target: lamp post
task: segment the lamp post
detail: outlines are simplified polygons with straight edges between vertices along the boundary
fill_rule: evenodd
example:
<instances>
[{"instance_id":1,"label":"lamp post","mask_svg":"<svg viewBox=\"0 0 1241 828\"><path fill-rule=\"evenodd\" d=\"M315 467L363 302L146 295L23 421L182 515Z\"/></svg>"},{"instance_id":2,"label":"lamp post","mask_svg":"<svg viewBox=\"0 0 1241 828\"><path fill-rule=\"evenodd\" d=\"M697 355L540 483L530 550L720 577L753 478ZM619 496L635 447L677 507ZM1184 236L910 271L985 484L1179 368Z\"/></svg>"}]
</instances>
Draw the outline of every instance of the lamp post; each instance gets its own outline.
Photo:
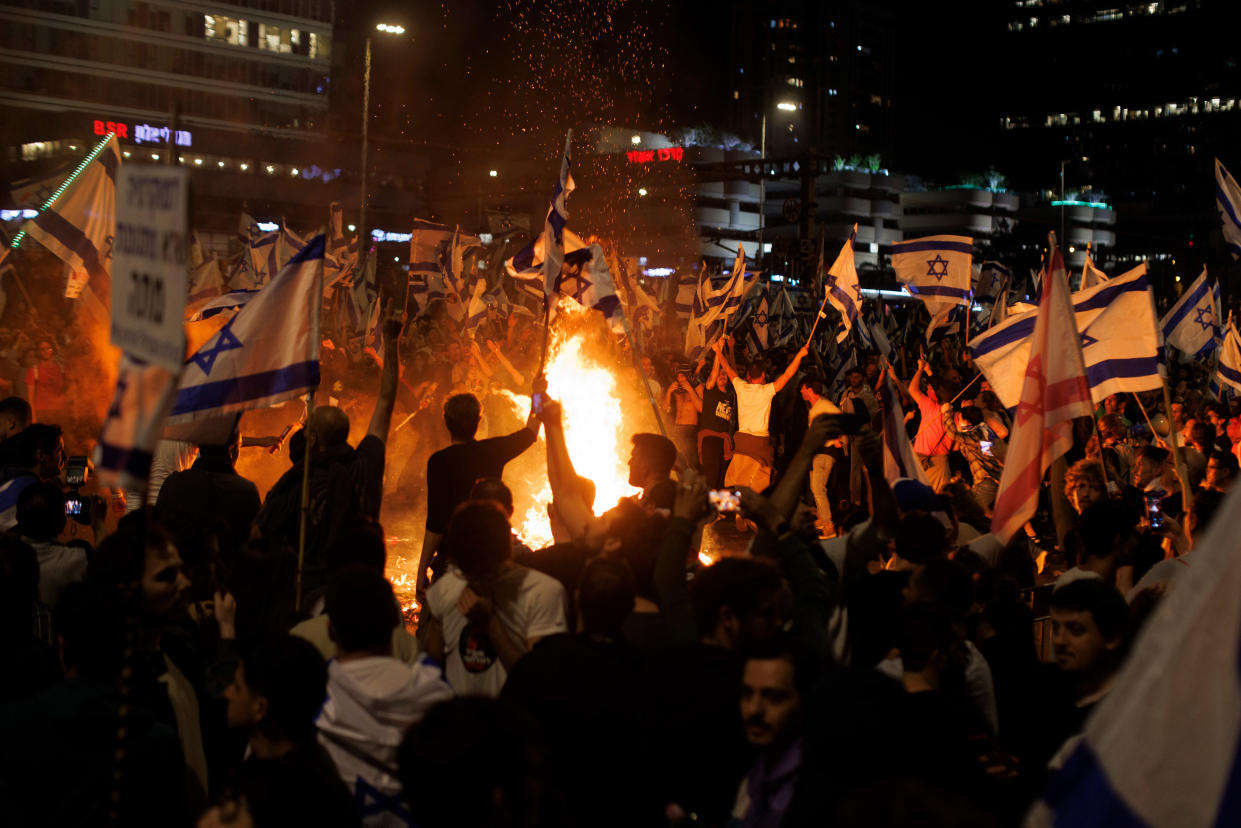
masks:
<instances>
[{"instance_id":1,"label":"lamp post","mask_svg":"<svg viewBox=\"0 0 1241 828\"><path fill-rule=\"evenodd\" d=\"M369 106L370 80L372 59L371 52L371 34L365 37L365 46L363 72L363 90L361 118L360 179L359 195L358 248L357 269L359 273L364 273L365 261L367 253L369 233L366 220L368 175L367 174L369 139ZM378 32L391 35L403 35L405 30L403 26L384 23L378 23L375 28Z\"/></svg>"},{"instance_id":2,"label":"lamp post","mask_svg":"<svg viewBox=\"0 0 1241 828\"><path fill-rule=\"evenodd\" d=\"M760 137L760 183L759 206L756 260L761 268L764 254L763 239L765 224L765 192L766 170L766 146L767 116L766 107L764 107L761 118ZM788 101L782 101L777 104L777 110L795 112L798 104Z\"/></svg>"}]
</instances>

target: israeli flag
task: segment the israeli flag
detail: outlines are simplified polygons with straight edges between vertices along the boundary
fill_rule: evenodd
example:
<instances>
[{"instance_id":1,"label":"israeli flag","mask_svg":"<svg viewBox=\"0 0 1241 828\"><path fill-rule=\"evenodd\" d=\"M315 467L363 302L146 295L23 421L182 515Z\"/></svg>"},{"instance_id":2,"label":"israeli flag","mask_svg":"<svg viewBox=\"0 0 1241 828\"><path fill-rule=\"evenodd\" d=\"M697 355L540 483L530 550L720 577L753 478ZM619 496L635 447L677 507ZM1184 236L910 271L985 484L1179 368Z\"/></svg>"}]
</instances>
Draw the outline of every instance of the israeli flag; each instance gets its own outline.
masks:
<instances>
[{"instance_id":1,"label":"israeli flag","mask_svg":"<svg viewBox=\"0 0 1241 828\"><path fill-rule=\"evenodd\" d=\"M505 262L506 271L509 276L521 282L541 281L543 275L546 240L545 235L541 235ZM567 254L587 248L587 243L566 227L563 233L563 253ZM540 288L539 295L543 295Z\"/></svg>"},{"instance_id":2,"label":"israeli flag","mask_svg":"<svg viewBox=\"0 0 1241 828\"><path fill-rule=\"evenodd\" d=\"M746 281L744 246L739 245L732 272L720 287L715 287L705 271L701 275L695 296L686 335L686 354L692 359L722 336L729 320L741 306L748 292L758 281L757 275L752 280Z\"/></svg>"},{"instance_id":3,"label":"israeli flag","mask_svg":"<svg viewBox=\"0 0 1241 828\"><path fill-rule=\"evenodd\" d=\"M187 321L193 322L200 321L225 313L236 311L245 306L254 296L258 295L259 290L237 289L203 302L199 307L188 316Z\"/></svg>"},{"instance_id":4,"label":"israeli flag","mask_svg":"<svg viewBox=\"0 0 1241 828\"><path fill-rule=\"evenodd\" d=\"M445 247L450 244L454 233L453 229L445 225L420 219L414 219L410 244L409 269L411 274L419 274L440 273L442 259Z\"/></svg>"},{"instance_id":5,"label":"israeli flag","mask_svg":"<svg viewBox=\"0 0 1241 828\"><path fill-rule=\"evenodd\" d=\"M976 280L973 285L975 300L986 310L992 312L1006 298L1007 286L1011 283L1012 273L1010 269L995 261L985 261L980 267Z\"/></svg>"},{"instance_id":6,"label":"israeli flag","mask_svg":"<svg viewBox=\"0 0 1241 828\"><path fill-rule=\"evenodd\" d=\"M552 295L560 277L565 255L565 243L564 234L569 216L567 209L567 201L575 186L571 173L572 162L571 155L572 130L568 130L559 176L545 220L543 274L545 295Z\"/></svg>"},{"instance_id":7,"label":"israeli flag","mask_svg":"<svg viewBox=\"0 0 1241 828\"><path fill-rule=\"evenodd\" d=\"M675 310L678 318L684 321L690 318L693 307L693 302L697 289L699 278L693 271L682 271L678 278L675 300ZM704 260L700 265L699 274L705 273L707 267Z\"/></svg>"},{"instance_id":8,"label":"israeli flag","mask_svg":"<svg viewBox=\"0 0 1241 828\"><path fill-rule=\"evenodd\" d=\"M781 288L771 313L771 326L773 330L772 343L777 346L785 346L793 340L796 332L796 317L793 305L786 288Z\"/></svg>"},{"instance_id":9,"label":"israeli flag","mask_svg":"<svg viewBox=\"0 0 1241 828\"><path fill-rule=\"evenodd\" d=\"M763 296L751 320L751 324L747 338L748 351L755 356L762 353L768 348L769 317L767 296Z\"/></svg>"},{"instance_id":10,"label":"israeli flag","mask_svg":"<svg viewBox=\"0 0 1241 828\"><path fill-rule=\"evenodd\" d=\"M186 362L168 423L174 424L271 405L294 397L319 385L320 312L325 246L324 235L317 235L255 296Z\"/></svg>"},{"instance_id":11,"label":"israeli flag","mask_svg":"<svg viewBox=\"0 0 1241 828\"><path fill-rule=\"evenodd\" d=\"M1241 258L1241 187L1217 158L1215 164L1216 188L1216 202L1222 226L1222 232L1226 246L1234 259Z\"/></svg>"},{"instance_id":12,"label":"israeli flag","mask_svg":"<svg viewBox=\"0 0 1241 828\"><path fill-rule=\"evenodd\" d=\"M1080 289L1085 289L1096 286L1109 280L1107 275L1095 266L1088 251L1083 266Z\"/></svg>"},{"instance_id":13,"label":"israeli flag","mask_svg":"<svg viewBox=\"0 0 1241 828\"><path fill-rule=\"evenodd\" d=\"M1026 819L1027 828L1095 826L1206 828L1241 824L1241 540L1234 517L1241 513L1241 487L1233 487L1208 531L1145 624L1107 692L1085 724L1083 735Z\"/></svg>"},{"instance_id":14,"label":"israeli flag","mask_svg":"<svg viewBox=\"0 0 1241 828\"><path fill-rule=\"evenodd\" d=\"M472 338L487 316L488 305L485 299L486 287L486 280L480 277L474 283L466 311L464 327L466 335Z\"/></svg>"},{"instance_id":15,"label":"israeli flag","mask_svg":"<svg viewBox=\"0 0 1241 828\"><path fill-rule=\"evenodd\" d=\"M113 401L106 413L99 440L94 451L93 460L99 482L107 487L145 491L155 448L162 435L164 424L177 394L177 375L161 366L144 362L122 353Z\"/></svg>"},{"instance_id":16,"label":"israeli flag","mask_svg":"<svg viewBox=\"0 0 1241 828\"><path fill-rule=\"evenodd\" d=\"M121 162L121 153L115 134L108 134L92 151L40 212L23 226L23 233L38 242L69 266L70 276L65 292L67 298L78 298L89 279L102 280L99 290L107 294L111 270L112 240L116 231L115 199L117 170Z\"/></svg>"},{"instance_id":17,"label":"israeli flag","mask_svg":"<svg viewBox=\"0 0 1241 828\"><path fill-rule=\"evenodd\" d=\"M857 225L855 224L849 238L843 245L835 261L825 276L826 298L840 314L844 323L837 335L837 342L843 342L848 336L851 329L861 310L862 298L854 257L854 247Z\"/></svg>"},{"instance_id":18,"label":"israeli flag","mask_svg":"<svg viewBox=\"0 0 1241 828\"><path fill-rule=\"evenodd\" d=\"M893 244L892 265L897 278L910 294L922 300L934 321L927 331L928 342L937 330L953 324L948 314L953 306L969 307L972 303L972 237L938 235Z\"/></svg>"},{"instance_id":19,"label":"israeli flag","mask_svg":"<svg viewBox=\"0 0 1241 828\"><path fill-rule=\"evenodd\" d=\"M1225 334L1217 370L1217 376L1221 387L1226 386L1236 392L1241 393L1241 337L1238 333L1237 329L1230 321Z\"/></svg>"},{"instance_id":20,"label":"israeli flag","mask_svg":"<svg viewBox=\"0 0 1241 828\"><path fill-rule=\"evenodd\" d=\"M1144 264L1101 285L1072 295L1076 325L1080 336L1083 356L1093 400L1097 403L1114 393L1145 391L1161 387L1160 337L1156 323L1146 268ZM1005 407L1014 409L1020 401L1030 350L1030 340L1038 312L1036 308L1010 317L969 342L970 352Z\"/></svg>"},{"instance_id":21,"label":"israeli flag","mask_svg":"<svg viewBox=\"0 0 1241 828\"><path fill-rule=\"evenodd\" d=\"M1219 336L1219 315L1215 303L1215 297L1205 267L1201 274L1160 321L1160 328L1165 342L1196 358L1206 357L1217 345Z\"/></svg>"}]
</instances>

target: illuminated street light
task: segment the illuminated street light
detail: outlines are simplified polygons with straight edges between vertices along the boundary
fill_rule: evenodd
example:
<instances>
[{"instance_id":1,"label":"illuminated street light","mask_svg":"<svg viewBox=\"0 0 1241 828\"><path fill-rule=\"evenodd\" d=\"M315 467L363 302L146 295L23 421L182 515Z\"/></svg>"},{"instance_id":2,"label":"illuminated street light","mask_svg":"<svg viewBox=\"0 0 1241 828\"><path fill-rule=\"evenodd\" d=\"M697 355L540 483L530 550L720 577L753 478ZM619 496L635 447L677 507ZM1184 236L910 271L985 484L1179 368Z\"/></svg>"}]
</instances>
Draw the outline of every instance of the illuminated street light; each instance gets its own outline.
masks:
<instances>
[{"instance_id":1,"label":"illuminated street light","mask_svg":"<svg viewBox=\"0 0 1241 828\"><path fill-rule=\"evenodd\" d=\"M639 196L646 196L648 191L644 188L639 188L638 192Z\"/></svg>"},{"instance_id":2,"label":"illuminated street light","mask_svg":"<svg viewBox=\"0 0 1241 828\"><path fill-rule=\"evenodd\" d=\"M241 164L240 165L240 170L244 172L248 170L249 165L247 163L243 163Z\"/></svg>"},{"instance_id":3,"label":"illuminated street light","mask_svg":"<svg viewBox=\"0 0 1241 828\"><path fill-rule=\"evenodd\" d=\"M362 111L360 162L359 224L362 229L358 231L360 237L366 235L367 180L369 132L369 111L372 37L368 35L365 40ZM389 35L403 35L405 31L404 25L381 23L375 25L375 31ZM359 243L356 265L358 272L364 272L367 245Z\"/></svg>"},{"instance_id":4,"label":"illuminated street light","mask_svg":"<svg viewBox=\"0 0 1241 828\"><path fill-rule=\"evenodd\" d=\"M497 177L498 175L498 171L493 169L489 171L489 176L493 178Z\"/></svg>"},{"instance_id":5,"label":"illuminated street light","mask_svg":"<svg viewBox=\"0 0 1241 828\"><path fill-rule=\"evenodd\" d=\"M631 137L631 144L637 145L641 143L641 136L636 134Z\"/></svg>"},{"instance_id":6,"label":"illuminated street light","mask_svg":"<svg viewBox=\"0 0 1241 828\"><path fill-rule=\"evenodd\" d=\"M783 101L778 103L777 104L777 109L791 112L797 110L797 104L792 102Z\"/></svg>"},{"instance_id":7,"label":"illuminated street light","mask_svg":"<svg viewBox=\"0 0 1241 828\"><path fill-rule=\"evenodd\" d=\"M155 161L157 161L160 159L160 155L156 153L152 153L151 155L151 159Z\"/></svg>"}]
</instances>

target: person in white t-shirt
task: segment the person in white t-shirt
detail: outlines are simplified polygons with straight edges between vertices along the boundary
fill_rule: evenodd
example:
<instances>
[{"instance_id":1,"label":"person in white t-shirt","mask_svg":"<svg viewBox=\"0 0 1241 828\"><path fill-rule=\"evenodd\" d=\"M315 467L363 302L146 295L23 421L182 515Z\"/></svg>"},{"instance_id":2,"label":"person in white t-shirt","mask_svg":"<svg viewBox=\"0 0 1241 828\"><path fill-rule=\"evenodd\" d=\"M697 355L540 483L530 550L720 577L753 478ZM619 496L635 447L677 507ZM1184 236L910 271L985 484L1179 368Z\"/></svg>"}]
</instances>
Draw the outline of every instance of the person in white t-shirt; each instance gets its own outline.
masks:
<instances>
[{"instance_id":1,"label":"person in white t-shirt","mask_svg":"<svg viewBox=\"0 0 1241 828\"><path fill-rule=\"evenodd\" d=\"M430 585L424 610L428 617L427 653L445 666L447 681L457 695L498 696L512 666L543 637L567 631L565 589L556 579L511 562L511 530L507 516L495 502L472 500L460 505L450 523L443 547L450 567Z\"/></svg>"},{"instance_id":2,"label":"person in white t-shirt","mask_svg":"<svg viewBox=\"0 0 1241 828\"><path fill-rule=\"evenodd\" d=\"M713 347L719 365L729 377L737 396L738 430L734 437L734 455L725 476L725 486L746 486L757 492L763 491L770 484L774 457L768 430L772 398L796 375L802 361L808 353L808 347L803 345L784 372L773 382L765 382L765 367L761 360L753 362L747 367L746 378L742 379L723 354L723 340L717 340Z\"/></svg>"}]
</instances>

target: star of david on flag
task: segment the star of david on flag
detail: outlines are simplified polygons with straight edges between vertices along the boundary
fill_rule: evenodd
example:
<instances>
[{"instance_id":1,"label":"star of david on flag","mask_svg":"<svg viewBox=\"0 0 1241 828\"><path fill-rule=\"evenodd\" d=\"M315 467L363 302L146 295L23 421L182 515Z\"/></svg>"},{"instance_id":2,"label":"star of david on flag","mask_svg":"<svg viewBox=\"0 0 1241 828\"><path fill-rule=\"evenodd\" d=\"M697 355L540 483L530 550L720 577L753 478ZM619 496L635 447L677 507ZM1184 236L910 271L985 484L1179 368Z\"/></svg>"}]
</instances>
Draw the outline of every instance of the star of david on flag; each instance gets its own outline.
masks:
<instances>
[{"instance_id":1,"label":"star of david on flag","mask_svg":"<svg viewBox=\"0 0 1241 828\"><path fill-rule=\"evenodd\" d=\"M1219 312L1216 306L1213 287L1204 268L1202 272L1161 320L1159 326L1165 342L1193 357L1200 358L1207 356L1217 348L1220 340Z\"/></svg>"},{"instance_id":2,"label":"star of david on flag","mask_svg":"<svg viewBox=\"0 0 1241 828\"><path fill-rule=\"evenodd\" d=\"M241 342L232 331L231 328L238 316L233 316L207 345L211 347L204 347L190 357L189 361L199 367L205 375L210 375L218 356L225 352L243 347Z\"/></svg>"},{"instance_id":3,"label":"star of david on flag","mask_svg":"<svg viewBox=\"0 0 1241 828\"><path fill-rule=\"evenodd\" d=\"M926 275L936 278L938 282L948 275L948 266L949 262L937 253L933 259L927 260L928 269Z\"/></svg>"},{"instance_id":4,"label":"star of david on flag","mask_svg":"<svg viewBox=\"0 0 1241 828\"><path fill-rule=\"evenodd\" d=\"M949 310L955 306L969 307L972 301L972 259L973 239L969 237L946 235L938 235L893 244L892 266L898 279L910 294L922 300L933 321L926 331L928 341L934 341L936 331L950 324Z\"/></svg>"},{"instance_id":5,"label":"star of david on flag","mask_svg":"<svg viewBox=\"0 0 1241 828\"><path fill-rule=\"evenodd\" d=\"M320 313L325 247L325 236L319 235L308 243L218 332L186 361L168 423L176 424L270 405L296 396L319 384Z\"/></svg>"}]
</instances>

